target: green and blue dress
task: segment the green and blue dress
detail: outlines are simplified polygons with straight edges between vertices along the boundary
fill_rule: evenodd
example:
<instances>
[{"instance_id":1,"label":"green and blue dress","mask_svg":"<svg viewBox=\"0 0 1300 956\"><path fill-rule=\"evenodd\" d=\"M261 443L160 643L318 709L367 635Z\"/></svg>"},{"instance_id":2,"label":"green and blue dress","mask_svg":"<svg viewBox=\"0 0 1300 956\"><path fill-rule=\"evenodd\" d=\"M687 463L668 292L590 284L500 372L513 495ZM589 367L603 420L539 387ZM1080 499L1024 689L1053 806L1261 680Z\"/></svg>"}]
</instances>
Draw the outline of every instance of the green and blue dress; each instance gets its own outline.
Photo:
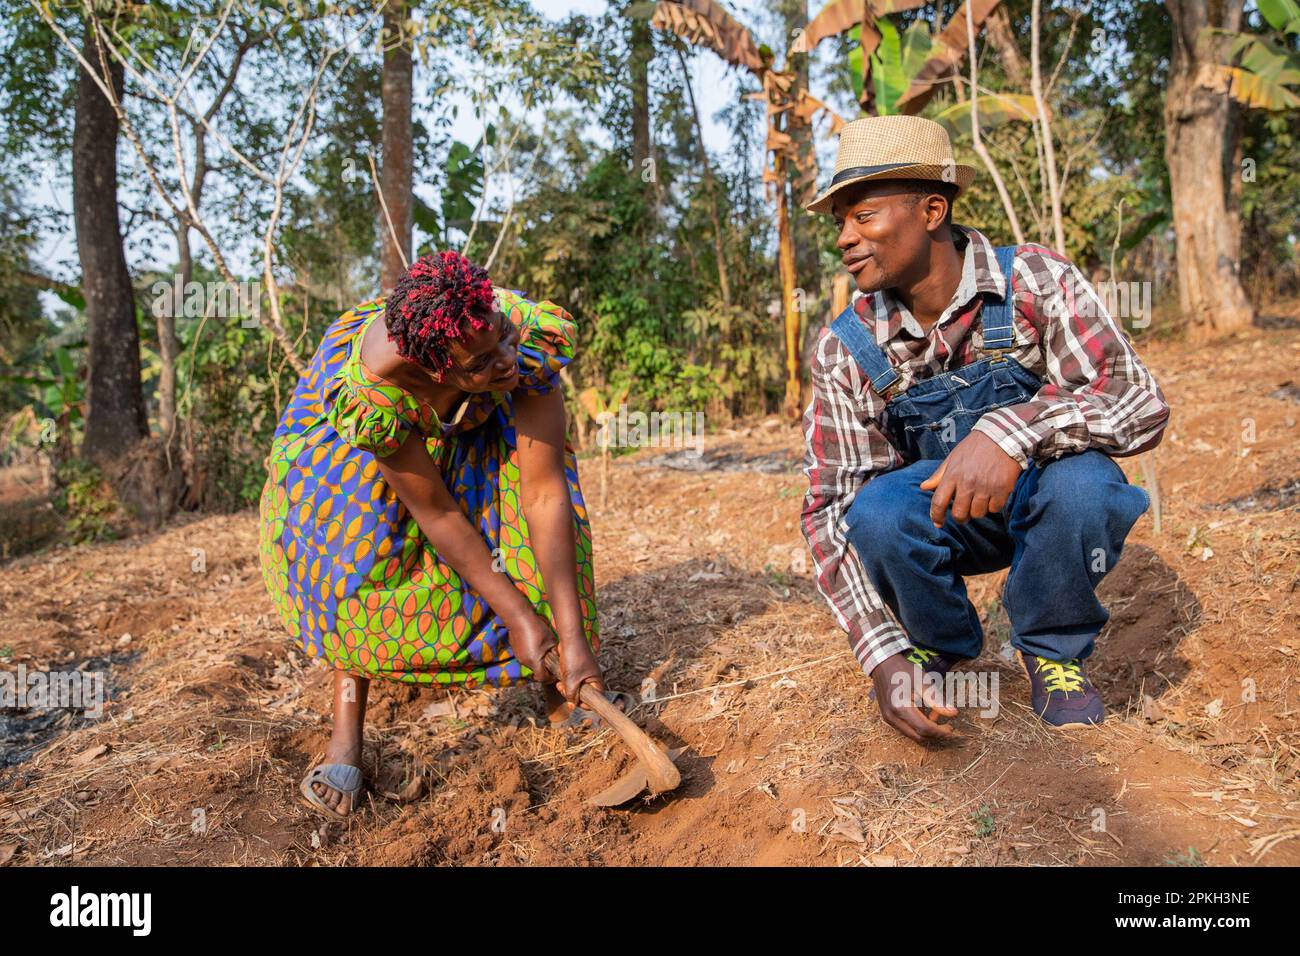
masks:
<instances>
[{"instance_id":1,"label":"green and blue dress","mask_svg":"<svg viewBox=\"0 0 1300 956\"><path fill-rule=\"evenodd\" d=\"M372 321L383 321L384 301L365 303L343 314L327 331L275 432L261 504L260 553L263 576L282 622L301 650L351 674L420 684L509 685L532 673L513 657L504 622L436 551L378 470L377 459L394 453L405 440L423 440L449 491L507 575L544 618L554 623L521 503L513 406L514 394L541 394L559 386L559 372L573 357L577 329L570 314L550 302L533 303L516 292L497 289L500 305L519 330L519 381L513 391L470 394L452 423L444 423L417 397L369 370L360 358L362 336ZM571 444L565 440L565 465L575 528L578 591L586 637L595 649L598 639L590 526Z\"/></svg>"}]
</instances>

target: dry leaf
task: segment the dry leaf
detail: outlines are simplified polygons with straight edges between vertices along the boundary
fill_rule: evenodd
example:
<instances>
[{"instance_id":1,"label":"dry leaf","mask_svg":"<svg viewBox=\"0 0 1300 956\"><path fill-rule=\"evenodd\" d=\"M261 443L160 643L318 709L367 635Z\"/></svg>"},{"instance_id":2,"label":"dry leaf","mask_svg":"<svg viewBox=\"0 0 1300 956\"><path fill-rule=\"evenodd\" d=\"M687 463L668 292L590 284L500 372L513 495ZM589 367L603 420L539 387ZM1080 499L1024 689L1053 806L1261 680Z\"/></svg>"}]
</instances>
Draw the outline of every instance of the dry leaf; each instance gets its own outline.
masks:
<instances>
[{"instance_id":1,"label":"dry leaf","mask_svg":"<svg viewBox=\"0 0 1300 956\"><path fill-rule=\"evenodd\" d=\"M865 843L866 839L861 822L854 817L844 816L839 816L829 829L830 833L844 838L855 843Z\"/></svg>"},{"instance_id":2,"label":"dry leaf","mask_svg":"<svg viewBox=\"0 0 1300 956\"><path fill-rule=\"evenodd\" d=\"M1155 699L1149 695L1144 694L1142 699L1143 717L1150 722L1156 722L1165 719L1165 714L1159 703Z\"/></svg>"},{"instance_id":3,"label":"dry leaf","mask_svg":"<svg viewBox=\"0 0 1300 956\"><path fill-rule=\"evenodd\" d=\"M434 701L424 708L422 714L423 718L434 719L441 717L452 717L456 716L456 709L454 700L450 698Z\"/></svg>"},{"instance_id":4,"label":"dry leaf","mask_svg":"<svg viewBox=\"0 0 1300 956\"><path fill-rule=\"evenodd\" d=\"M972 6L973 29L978 33L980 26L1001 0L969 0L963 3L945 27L934 39L930 57L914 75L911 84L893 106L897 112L912 115L919 113L933 95L940 82L967 54L969 37L966 15L968 3Z\"/></svg>"},{"instance_id":5,"label":"dry leaf","mask_svg":"<svg viewBox=\"0 0 1300 956\"><path fill-rule=\"evenodd\" d=\"M108 753L110 749L108 745L104 744L99 744L84 751L75 757L70 762L72 766L84 766L96 759Z\"/></svg>"},{"instance_id":6,"label":"dry leaf","mask_svg":"<svg viewBox=\"0 0 1300 956\"><path fill-rule=\"evenodd\" d=\"M650 24L655 28L673 33L690 43L711 49L730 64L758 73L763 69L763 63L752 34L713 0L659 0Z\"/></svg>"}]
</instances>

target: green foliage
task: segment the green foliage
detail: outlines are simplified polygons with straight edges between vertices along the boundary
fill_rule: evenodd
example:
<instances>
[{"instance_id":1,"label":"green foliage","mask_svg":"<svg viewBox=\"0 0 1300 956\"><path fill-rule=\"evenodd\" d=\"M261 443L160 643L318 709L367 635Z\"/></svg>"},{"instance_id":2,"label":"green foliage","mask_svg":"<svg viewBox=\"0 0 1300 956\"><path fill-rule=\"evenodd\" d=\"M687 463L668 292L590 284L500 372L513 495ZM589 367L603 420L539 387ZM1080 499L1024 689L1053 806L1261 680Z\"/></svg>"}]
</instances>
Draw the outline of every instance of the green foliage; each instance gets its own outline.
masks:
<instances>
[{"instance_id":1,"label":"green foliage","mask_svg":"<svg viewBox=\"0 0 1300 956\"><path fill-rule=\"evenodd\" d=\"M1300 3L1295 0L1257 0L1256 5L1267 23L1275 30L1288 33L1300 34Z\"/></svg>"},{"instance_id":2,"label":"green foliage","mask_svg":"<svg viewBox=\"0 0 1300 956\"><path fill-rule=\"evenodd\" d=\"M1256 301L1266 302L1273 298L1300 293L1300 257L1296 254L1297 222L1294 210L1296 196L1300 196L1300 167L1292 159L1300 140L1300 111L1279 112L1251 111L1245 118L1241 150L1242 156L1251 160L1255 171L1253 182L1243 183L1241 194L1241 213L1243 218L1242 265L1243 283Z\"/></svg>"},{"instance_id":3,"label":"green foliage","mask_svg":"<svg viewBox=\"0 0 1300 956\"><path fill-rule=\"evenodd\" d=\"M244 327L238 320L202 321L187 320L178 331L184 353L179 369L178 415L185 421L194 461L194 493L204 506L216 510L232 510L256 504L265 480L265 458L281 411L287 405L296 377L277 353L268 349L261 329ZM332 314L325 313L315 325L309 325L304 337L318 338Z\"/></svg>"},{"instance_id":4,"label":"green foliage","mask_svg":"<svg viewBox=\"0 0 1300 956\"><path fill-rule=\"evenodd\" d=\"M475 150L461 142L457 141L452 143L447 153L444 165L445 182L441 190L441 237L443 248L450 244L449 229L454 228L468 234L478 204L484 189L484 164L481 150ZM495 128L489 123L484 139L489 144L495 141Z\"/></svg>"},{"instance_id":5,"label":"green foliage","mask_svg":"<svg viewBox=\"0 0 1300 956\"><path fill-rule=\"evenodd\" d=\"M58 491L55 500L55 508L64 516L66 537L74 544L110 539L116 535L115 527L122 517L122 509L112 489L97 466L75 459L63 463L56 472Z\"/></svg>"},{"instance_id":6,"label":"green foliage","mask_svg":"<svg viewBox=\"0 0 1300 956\"><path fill-rule=\"evenodd\" d=\"M1218 81L1233 98L1248 108L1278 111L1300 107L1300 96L1291 87L1300 86L1300 56L1267 36L1248 33L1236 33L1208 28L1205 32L1208 36L1226 37L1229 41L1229 62L1217 66ZM1295 24L1300 29L1300 19Z\"/></svg>"},{"instance_id":7,"label":"green foliage","mask_svg":"<svg viewBox=\"0 0 1300 956\"><path fill-rule=\"evenodd\" d=\"M931 54L933 43L928 22L920 19L914 20L901 34L892 17L881 17L875 23L882 36L881 43L872 55L872 77L875 85L877 110L880 115L888 115L896 112L895 105L906 91L914 78ZM860 98L862 90L862 52L859 42L861 27L854 27L849 33L855 44L848 58L848 67L852 72L852 80L856 93Z\"/></svg>"},{"instance_id":8,"label":"green foliage","mask_svg":"<svg viewBox=\"0 0 1300 956\"><path fill-rule=\"evenodd\" d=\"M55 331L53 323L44 316L36 287L27 280L38 273L33 262L39 241L42 211L23 201L19 185L24 175L19 169L9 170L0 157L0 368L17 365L40 346L41 342ZM18 396L0 386L0 414L13 408L12 400Z\"/></svg>"},{"instance_id":9,"label":"green foliage","mask_svg":"<svg viewBox=\"0 0 1300 956\"><path fill-rule=\"evenodd\" d=\"M655 32L649 73L654 176L633 167L630 29L621 9L547 22L523 0L459 0L411 6L418 109L414 137L416 249L461 248L490 267L496 282L567 308L579 322L578 360L565 373L576 392L621 393L639 410L707 410L710 421L773 413L783 400L785 346L780 317L769 308L779 296L774 210L760 179L766 116L752 76L735 73L733 101L715 117L729 129L726 149L712 143L706 177L673 40ZM1163 137L1163 97L1172 38L1163 5L1125 0L1093 0L1073 29L1071 8L1044 4L1043 63L1056 73L1049 100L1062 168L1066 253L1087 272L1150 270L1171 217ZM40 253L72 228L64 211L46 206L32 178L66 189L75 73L71 58L24 0L0 0L0 44L10 68L0 85L7 151L0 165L0 420L57 421L61 455L71 452L84 408L83 298L75 287L75 255L63 265L41 262ZM319 93L305 159L286 190L273 257L290 334L305 356L338 312L375 295L383 225L369 163L381 163L378 31ZM379 3L290 5L270 1L239 4L212 60L195 74L189 93L201 102L219 88L240 38L281 25L272 42L252 44L229 102L214 119L201 209L235 271L260 271L259 237L273 204L263 179L232 158L225 141L270 167L316 52L339 30L373 15ZM296 379L266 331L226 319L178 319L178 455L184 452L193 506L232 510L255 503L263 482L266 449ZM1291 158L1300 135L1295 48L1300 27L1296 0L1259 0L1250 30L1231 41L1236 87L1276 110L1244 112L1242 153L1261 173L1237 195L1245 228L1241 269L1257 297L1300 288L1292 237L1300 174ZM984 38L980 63L981 130L1006 179L1029 241L1048 241L1032 102L1008 77L996 49ZM959 8L952 2L882 17L872 72L878 111L890 113L932 51L931 19ZM121 204L132 264L173 261L175 213L154 197L134 149L122 141ZM196 1L134 6L118 25L137 51L174 75L194 33L222 4ZM970 97L959 103L945 82L925 111L950 129L959 158L981 170L955 215L1000 243L1011 240L1003 207L970 144ZM829 280L839 269L830 220L794 213L811 333L828 320ZM862 64L856 29L822 46L812 72L813 93L838 102L861 96ZM163 111L130 80L125 102L148 153L176 194L171 131ZM63 502L80 537L109 533L111 508L92 473L64 471ZM141 323L146 389L153 395L162 359L149 315ZM1007 0L1014 35L1027 55L1028 0ZM210 256L193 229L195 281L216 279ZM81 36L76 6L50 7L74 40ZM35 290L44 283L68 306L47 317ZM452 124L471 111L475 133Z\"/></svg>"},{"instance_id":10,"label":"green foliage","mask_svg":"<svg viewBox=\"0 0 1300 956\"><path fill-rule=\"evenodd\" d=\"M978 116L981 133L1011 121L1033 122L1036 116L1036 108L1032 96L1012 93L985 93L978 97ZM951 137L973 134L972 108L975 101L968 99L959 103L955 103L936 113L933 118L947 129Z\"/></svg>"},{"instance_id":11,"label":"green foliage","mask_svg":"<svg viewBox=\"0 0 1300 956\"><path fill-rule=\"evenodd\" d=\"M713 299L705 306L689 310L683 316L686 328L692 337L690 351L703 366L711 370L710 380L718 395L726 400L731 411L740 415L764 415L783 395L783 386L779 385L784 373L783 356L773 345L771 329L775 323L766 312L755 313L736 305L727 308L719 299Z\"/></svg>"},{"instance_id":12,"label":"green foliage","mask_svg":"<svg viewBox=\"0 0 1300 956\"><path fill-rule=\"evenodd\" d=\"M508 283L536 297L554 299L574 313L579 323L581 381L599 384L627 384L633 389L629 401L644 409L696 410L723 395L716 349L706 362L696 348L699 332L692 332L688 313L715 294L714 278L698 268L697 261L712 262L715 257L705 225L693 221L679 230L668 228L668 215L702 215L699 183L680 183L687 192L681 209L655 211L656 189L632 172L630 156L624 150L593 151L578 132L581 117L554 113L549 119L553 132L537 165L539 182L533 194L521 200L513 211L521 242L504 247L498 272ZM665 196L678 187L679 168L668 148L655 166Z\"/></svg>"},{"instance_id":13,"label":"green foliage","mask_svg":"<svg viewBox=\"0 0 1300 956\"><path fill-rule=\"evenodd\" d=\"M82 419L85 397L85 387L72 349L57 345L44 356L43 365L30 370L16 369L0 373L0 384L13 389L10 400L14 407L28 401L38 414L72 426L79 425Z\"/></svg>"}]
</instances>

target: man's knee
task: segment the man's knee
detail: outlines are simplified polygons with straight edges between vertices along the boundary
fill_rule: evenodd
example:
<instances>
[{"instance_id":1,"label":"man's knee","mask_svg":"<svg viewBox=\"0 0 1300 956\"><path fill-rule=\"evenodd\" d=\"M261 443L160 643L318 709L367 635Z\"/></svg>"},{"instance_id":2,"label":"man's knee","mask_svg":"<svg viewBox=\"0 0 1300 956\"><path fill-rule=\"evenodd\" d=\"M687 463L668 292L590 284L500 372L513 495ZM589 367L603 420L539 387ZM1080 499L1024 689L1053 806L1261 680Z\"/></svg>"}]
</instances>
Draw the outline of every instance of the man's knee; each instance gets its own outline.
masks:
<instances>
[{"instance_id":1,"label":"man's knee","mask_svg":"<svg viewBox=\"0 0 1300 956\"><path fill-rule=\"evenodd\" d=\"M860 551L885 552L898 545L918 530L933 531L929 516L931 496L918 486L938 468L939 462L927 460L915 463L877 476L860 489L846 516L847 533Z\"/></svg>"},{"instance_id":2,"label":"man's knee","mask_svg":"<svg viewBox=\"0 0 1300 956\"><path fill-rule=\"evenodd\" d=\"M1033 496L1033 510L1040 514L1050 514L1053 520L1078 533L1105 535L1125 534L1141 514L1147 510L1149 499L1146 492L1129 484L1117 464L1106 455L1092 450L1052 460L1042 466Z\"/></svg>"}]
</instances>

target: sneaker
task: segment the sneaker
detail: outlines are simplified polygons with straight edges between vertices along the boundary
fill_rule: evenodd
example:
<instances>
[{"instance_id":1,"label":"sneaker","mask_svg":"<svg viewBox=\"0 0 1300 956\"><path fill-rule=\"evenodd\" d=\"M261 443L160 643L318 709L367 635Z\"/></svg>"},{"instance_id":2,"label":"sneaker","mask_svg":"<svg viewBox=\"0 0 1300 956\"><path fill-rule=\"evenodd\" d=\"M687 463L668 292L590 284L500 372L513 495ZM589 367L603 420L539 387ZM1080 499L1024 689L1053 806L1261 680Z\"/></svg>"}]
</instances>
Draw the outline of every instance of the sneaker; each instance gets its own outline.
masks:
<instances>
[{"instance_id":1,"label":"sneaker","mask_svg":"<svg viewBox=\"0 0 1300 956\"><path fill-rule=\"evenodd\" d=\"M1056 727L1085 726L1099 724L1104 720L1105 710L1101 696L1084 674L1081 662L1077 659L1057 661L1020 652L1030 680L1032 689L1032 705L1035 712L1046 724Z\"/></svg>"}]
</instances>

